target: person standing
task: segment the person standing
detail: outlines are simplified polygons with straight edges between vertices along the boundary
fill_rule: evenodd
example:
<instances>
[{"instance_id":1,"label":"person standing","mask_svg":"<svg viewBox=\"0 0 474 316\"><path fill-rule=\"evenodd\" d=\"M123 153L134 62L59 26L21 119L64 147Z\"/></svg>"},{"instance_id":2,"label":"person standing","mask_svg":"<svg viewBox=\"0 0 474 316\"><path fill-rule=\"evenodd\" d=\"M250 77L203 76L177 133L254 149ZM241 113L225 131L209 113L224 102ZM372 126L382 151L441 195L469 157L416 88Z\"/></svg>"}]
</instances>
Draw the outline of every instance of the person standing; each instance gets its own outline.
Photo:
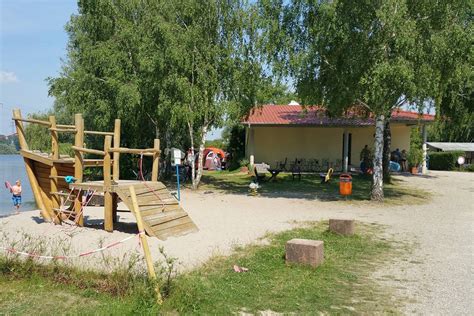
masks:
<instances>
[{"instance_id":1,"label":"person standing","mask_svg":"<svg viewBox=\"0 0 474 316\"><path fill-rule=\"evenodd\" d=\"M401 166L402 172L406 172L408 171L407 160L407 153L405 149L403 149L401 153Z\"/></svg>"},{"instance_id":2,"label":"person standing","mask_svg":"<svg viewBox=\"0 0 474 316\"><path fill-rule=\"evenodd\" d=\"M22 202L21 193L22 195L22 188L20 180L17 180L15 184L15 185L10 187L10 191L12 194L12 201L14 206L16 210L16 214L19 214L19 210Z\"/></svg>"}]
</instances>

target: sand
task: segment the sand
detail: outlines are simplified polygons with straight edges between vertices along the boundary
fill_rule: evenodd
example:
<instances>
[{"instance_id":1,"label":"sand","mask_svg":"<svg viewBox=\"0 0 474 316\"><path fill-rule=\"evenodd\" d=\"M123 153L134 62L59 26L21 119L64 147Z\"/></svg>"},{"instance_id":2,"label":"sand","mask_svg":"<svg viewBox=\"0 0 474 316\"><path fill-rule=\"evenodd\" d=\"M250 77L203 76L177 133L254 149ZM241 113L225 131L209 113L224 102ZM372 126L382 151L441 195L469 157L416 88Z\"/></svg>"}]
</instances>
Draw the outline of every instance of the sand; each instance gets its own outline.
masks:
<instances>
[{"instance_id":1,"label":"sand","mask_svg":"<svg viewBox=\"0 0 474 316\"><path fill-rule=\"evenodd\" d=\"M258 197L251 197L244 195L182 191L182 205L188 212L199 228L199 232L162 241L149 237L150 246L155 259L161 258L157 247L163 246L167 254L179 259L181 270L196 268L214 254L229 254L235 245L243 245L254 242L268 232L282 231L297 225L296 221L309 221L333 218L353 218L360 221L386 224L386 233L396 239L415 243L415 248L409 259L404 258L374 273L374 277L393 288L401 295L408 298L404 312L409 313L448 314L467 314L474 309L474 270L473 244L474 238L473 220L474 190L474 173L440 172L431 171L429 177L413 176L398 176L406 185L420 187L432 193L428 202L421 205L381 205L369 203L351 203L319 201L310 198ZM97 248L101 239L106 244L124 239L137 231L131 213L120 213L121 230L108 233L98 228L66 228L42 222L37 212L26 212L19 215L0 219L0 229L11 238L20 238L17 230L23 230L38 238L53 238L72 245L71 253L76 253ZM135 238L120 246L109 250L105 254L119 257L141 249ZM102 227L102 208L89 207L85 212L88 222ZM101 255L94 255L85 260L79 261L78 265L96 265Z\"/></svg>"}]
</instances>

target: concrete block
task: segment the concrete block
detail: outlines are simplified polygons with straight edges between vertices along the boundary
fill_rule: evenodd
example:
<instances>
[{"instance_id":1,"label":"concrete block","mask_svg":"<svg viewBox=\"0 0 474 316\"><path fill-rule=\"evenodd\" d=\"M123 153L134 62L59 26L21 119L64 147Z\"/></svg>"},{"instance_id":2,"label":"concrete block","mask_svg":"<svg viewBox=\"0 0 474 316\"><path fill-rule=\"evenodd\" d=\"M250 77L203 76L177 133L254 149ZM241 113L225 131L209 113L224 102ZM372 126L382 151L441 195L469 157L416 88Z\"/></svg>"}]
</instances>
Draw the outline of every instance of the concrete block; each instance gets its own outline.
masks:
<instances>
[{"instance_id":1,"label":"concrete block","mask_svg":"<svg viewBox=\"0 0 474 316\"><path fill-rule=\"evenodd\" d=\"M329 219L329 229L330 231L338 234L347 236L349 235L353 235L355 230L355 222L354 220L334 219Z\"/></svg>"},{"instance_id":2,"label":"concrete block","mask_svg":"<svg viewBox=\"0 0 474 316\"><path fill-rule=\"evenodd\" d=\"M324 260L324 242L319 240L297 239L292 239L286 243L286 263L295 263L306 264L311 266L316 267L322 264Z\"/></svg>"}]
</instances>

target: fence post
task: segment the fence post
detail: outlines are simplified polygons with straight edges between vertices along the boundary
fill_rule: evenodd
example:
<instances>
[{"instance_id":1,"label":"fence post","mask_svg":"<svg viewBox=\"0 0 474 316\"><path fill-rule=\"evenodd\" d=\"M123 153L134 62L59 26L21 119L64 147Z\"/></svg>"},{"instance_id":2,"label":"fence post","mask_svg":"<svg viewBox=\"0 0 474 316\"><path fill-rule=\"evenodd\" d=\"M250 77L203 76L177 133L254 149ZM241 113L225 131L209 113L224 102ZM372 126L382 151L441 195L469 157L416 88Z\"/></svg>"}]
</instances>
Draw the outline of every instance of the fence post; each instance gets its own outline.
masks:
<instances>
[{"instance_id":1,"label":"fence post","mask_svg":"<svg viewBox=\"0 0 474 316\"><path fill-rule=\"evenodd\" d=\"M75 139L75 146L82 148L84 145L84 121L81 113L75 115L75 126L76 130ZM83 182L83 154L79 150L75 150L74 176L77 183ZM83 220L82 203L82 191L77 190L77 196L74 202L74 210L77 216L76 221L79 226L83 226L84 222Z\"/></svg>"},{"instance_id":2,"label":"fence post","mask_svg":"<svg viewBox=\"0 0 474 316\"><path fill-rule=\"evenodd\" d=\"M113 232L113 198L111 190L112 181L111 176L111 153L110 151L112 143L112 137L109 135L105 137L104 146L104 151L105 153L103 165L104 189L104 229L109 232Z\"/></svg>"},{"instance_id":3,"label":"fence post","mask_svg":"<svg viewBox=\"0 0 474 316\"><path fill-rule=\"evenodd\" d=\"M134 187L130 185L129 189L132 202L133 206L132 211L136 218L137 222L138 229L140 234L139 237L140 238L144 253L147 267L149 276L151 279L156 280L156 274L154 268L153 263L146 236L142 219L140 212L136 195ZM158 304L162 305L162 297L159 290L159 286L157 284L156 290L157 294L157 298Z\"/></svg>"},{"instance_id":4,"label":"fence post","mask_svg":"<svg viewBox=\"0 0 474 316\"><path fill-rule=\"evenodd\" d=\"M160 150L159 152L160 146L160 140L158 139L154 139L154 148L156 151L153 155L152 173L152 177L151 180L154 181L158 181L159 168L159 164Z\"/></svg>"}]
</instances>

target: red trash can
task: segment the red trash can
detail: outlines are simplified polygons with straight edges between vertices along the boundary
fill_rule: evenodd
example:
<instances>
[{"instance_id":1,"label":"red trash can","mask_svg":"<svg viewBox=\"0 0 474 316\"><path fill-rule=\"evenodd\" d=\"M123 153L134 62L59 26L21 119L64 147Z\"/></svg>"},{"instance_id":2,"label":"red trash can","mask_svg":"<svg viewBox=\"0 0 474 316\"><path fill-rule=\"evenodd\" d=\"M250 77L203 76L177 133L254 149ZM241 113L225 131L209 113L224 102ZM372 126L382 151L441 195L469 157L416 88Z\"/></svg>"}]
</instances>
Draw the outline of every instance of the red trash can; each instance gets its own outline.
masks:
<instances>
[{"instance_id":1,"label":"red trash can","mask_svg":"<svg viewBox=\"0 0 474 316\"><path fill-rule=\"evenodd\" d=\"M352 193L352 178L350 174L341 174L339 178L339 188L340 194L344 196L351 195Z\"/></svg>"}]
</instances>

